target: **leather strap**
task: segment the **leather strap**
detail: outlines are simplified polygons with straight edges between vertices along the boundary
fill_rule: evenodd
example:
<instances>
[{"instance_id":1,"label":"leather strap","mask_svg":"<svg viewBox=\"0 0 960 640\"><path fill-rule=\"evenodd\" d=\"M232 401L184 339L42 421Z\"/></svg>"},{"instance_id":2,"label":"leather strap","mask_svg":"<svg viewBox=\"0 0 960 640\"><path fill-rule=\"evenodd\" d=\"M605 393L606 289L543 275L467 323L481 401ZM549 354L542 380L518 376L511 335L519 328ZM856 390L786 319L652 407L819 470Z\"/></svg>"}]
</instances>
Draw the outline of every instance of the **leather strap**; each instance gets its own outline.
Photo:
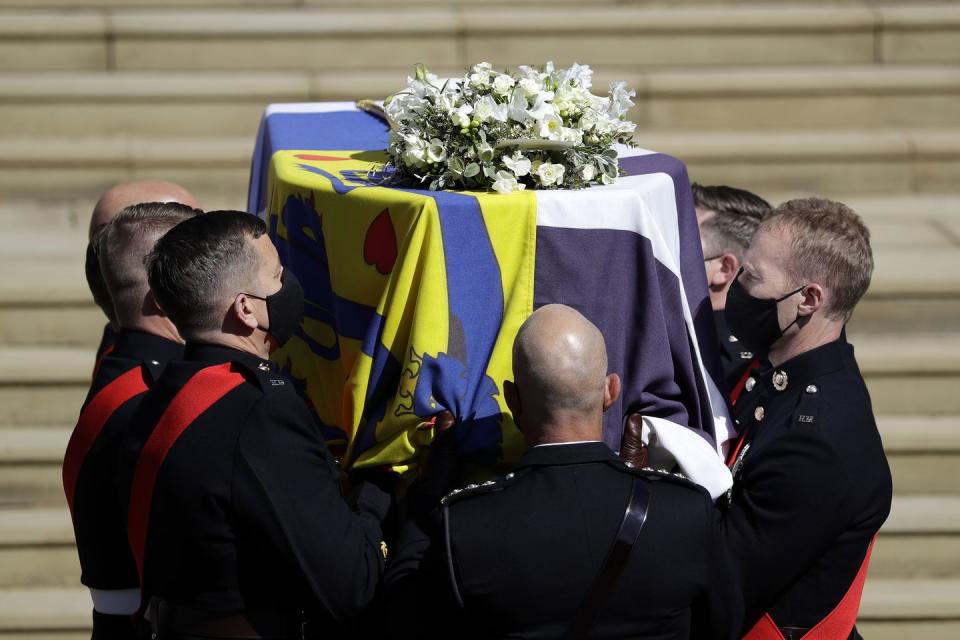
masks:
<instances>
[{"instance_id":1,"label":"leather strap","mask_svg":"<svg viewBox=\"0 0 960 640\"><path fill-rule=\"evenodd\" d=\"M113 380L94 395L81 411L77 424L71 435L64 457L62 476L65 495L72 517L74 516L74 505L76 486L80 471L89 452L106 423L118 408L134 397L147 391L148 387L141 366L138 365Z\"/></svg>"},{"instance_id":2,"label":"leather strap","mask_svg":"<svg viewBox=\"0 0 960 640\"><path fill-rule=\"evenodd\" d=\"M144 558L152 499L157 478L166 456L176 441L198 417L232 390L244 382L243 374L233 370L230 362L205 368L193 375L174 397L150 435L139 456L134 473L131 489L128 516L128 538L137 566L142 586L144 575Z\"/></svg>"},{"instance_id":3,"label":"leather strap","mask_svg":"<svg viewBox=\"0 0 960 640\"><path fill-rule=\"evenodd\" d=\"M623 518L615 539L604 560L590 588L573 617L564 637L569 640L589 637L592 626L599 611L615 587L627 563L630 554L646 522L651 495L647 482L634 477L632 483L630 499L626 507Z\"/></svg>"}]
</instances>

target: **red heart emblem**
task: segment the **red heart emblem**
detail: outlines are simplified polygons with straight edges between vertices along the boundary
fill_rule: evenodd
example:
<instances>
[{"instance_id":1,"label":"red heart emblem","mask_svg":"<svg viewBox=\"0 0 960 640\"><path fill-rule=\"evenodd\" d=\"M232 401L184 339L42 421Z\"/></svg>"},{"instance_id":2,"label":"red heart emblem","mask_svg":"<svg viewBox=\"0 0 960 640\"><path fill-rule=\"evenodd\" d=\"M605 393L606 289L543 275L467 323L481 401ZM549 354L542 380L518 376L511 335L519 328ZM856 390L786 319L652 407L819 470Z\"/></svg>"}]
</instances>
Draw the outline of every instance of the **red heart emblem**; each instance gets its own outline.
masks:
<instances>
[{"instance_id":1,"label":"red heart emblem","mask_svg":"<svg viewBox=\"0 0 960 640\"><path fill-rule=\"evenodd\" d=\"M396 235L388 210L385 209L375 218L367 230L364 242L364 259L366 263L375 266L378 272L382 274L387 274L391 272L396 261L398 252Z\"/></svg>"}]
</instances>

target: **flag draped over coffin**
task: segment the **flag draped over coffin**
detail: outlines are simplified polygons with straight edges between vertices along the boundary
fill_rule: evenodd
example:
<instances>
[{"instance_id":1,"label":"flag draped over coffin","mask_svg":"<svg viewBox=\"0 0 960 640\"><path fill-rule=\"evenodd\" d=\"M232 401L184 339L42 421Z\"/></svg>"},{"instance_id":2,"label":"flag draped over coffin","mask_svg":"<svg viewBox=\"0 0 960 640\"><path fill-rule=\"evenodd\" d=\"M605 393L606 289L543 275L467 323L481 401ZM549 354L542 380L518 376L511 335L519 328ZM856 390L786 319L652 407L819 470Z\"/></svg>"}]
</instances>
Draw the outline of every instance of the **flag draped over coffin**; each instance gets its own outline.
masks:
<instances>
[{"instance_id":1,"label":"flag draped over coffin","mask_svg":"<svg viewBox=\"0 0 960 640\"><path fill-rule=\"evenodd\" d=\"M369 176L371 168L384 161L388 131L385 123L347 103L270 106L262 122L253 162L248 208L265 218L284 265L296 273L305 289L306 314L298 333L275 357L301 386L322 421L349 442L349 459L354 467L391 466L402 471L416 466L419 451L433 436L422 427L434 414L448 409L462 425L456 431L460 451L484 463L513 462L518 457L523 443L502 397L503 381L512 378L511 345L521 323L539 306L558 302L577 308L603 331L609 354L609 368L623 379L621 399L605 414L604 439L618 450L626 414L636 412L678 425L713 450L730 436L722 397L712 380L721 379L694 210L684 164L666 155L633 151L619 161L629 175L613 185L580 191L528 191L511 194L424 191L381 186Z\"/></svg>"}]
</instances>

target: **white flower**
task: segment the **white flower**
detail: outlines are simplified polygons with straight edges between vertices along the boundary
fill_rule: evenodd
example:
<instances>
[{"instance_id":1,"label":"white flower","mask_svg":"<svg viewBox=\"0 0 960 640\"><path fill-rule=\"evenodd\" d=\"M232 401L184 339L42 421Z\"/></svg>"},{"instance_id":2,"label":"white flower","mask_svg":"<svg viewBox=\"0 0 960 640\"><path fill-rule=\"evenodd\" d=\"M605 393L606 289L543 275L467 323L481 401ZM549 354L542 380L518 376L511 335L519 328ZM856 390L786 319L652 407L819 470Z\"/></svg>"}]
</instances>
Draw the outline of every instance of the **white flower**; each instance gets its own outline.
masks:
<instances>
[{"instance_id":1,"label":"white flower","mask_svg":"<svg viewBox=\"0 0 960 640\"><path fill-rule=\"evenodd\" d=\"M502 159L503 164L517 177L521 177L529 174L531 169L531 161L523 155L520 151L516 151L512 156L503 156Z\"/></svg>"},{"instance_id":2,"label":"white flower","mask_svg":"<svg viewBox=\"0 0 960 640\"><path fill-rule=\"evenodd\" d=\"M474 107L473 113L473 117L481 122L486 122L492 120L500 122L506 122L508 115L508 106L504 104L497 104L491 96L487 95L479 99Z\"/></svg>"},{"instance_id":3,"label":"white flower","mask_svg":"<svg viewBox=\"0 0 960 640\"><path fill-rule=\"evenodd\" d=\"M484 62L473 66L469 75L469 80L472 85L478 88L486 88L490 83L490 77L492 69L492 64Z\"/></svg>"},{"instance_id":4,"label":"white flower","mask_svg":"<svg viewBox=\"0 0 960 640\"><path fill-rule=\"evenodd\" d=\"M512 88L517 82L510 76L505 74L499 74L493 81L492 85L493 91L499 95L503 95L504 96L509 95Z\"/></svg>"},{"instance_id":5,"label":"white flower","mask_svg":"<svg viewBox=\"0 0 960 640\"><path fill-rule=\"evenodd\" d=\"M511 100L508 104L508 115L509 119L522 124L526 123L530 118L527 108L528 104L523 90L518 88L513 91Z\"/></svg>"},{"instance_id":6,"label":"white flower","mask_svg":"<svg viewBox=\"0 0 960 640\"><path fill-rule=\"evenodd\" d=\"M533 106L528 111L529 116L537 121L542 120L549 115L558 116L558 111L551 101L554 96L553 92L542 92L537 95Z\"/></svg>"},{"instance_id":7,"label":"white flower","mask_svg":"<svg viewBox=\"0 0 960 640\"><path fill-rule=\"evenodd\" d=\"M470 115L474 109L469 105L464 104L459 107L450 114L451 119L455 125L464 128L469 127L471 120Z\"/></svg>"},{"instance_id":8,"label":"white flower","mask_svg":"<svg viewBox=\"0 0 960 640\"><path fill-rule=\"evenodd\" d=\"M581 167L581 175L584 180L588 182L593 180L596 176L597 171L595 166L591 164L586 164Z\"/></svg>"},{"instance_id":9,"label":"white flower","mask_svg":"<svg viewBox=\"0 0 960 640\"><path fill-rule=\"evenodd\" d=\"M425 143L419 139L413 139L407 138L407 146L403 153L403 159L405 164L415 167L420 167L424 165L426 161L426 156L427 148Z\"/></svg>"},{"instance_id":10,"label":"white flower","mask_svg":"<svg viewBox=\"0 0 960 640\"><path fill-rule=\"evenodd\" d=\"M601 175L601 180L602 184L607 185L613 184L614 180L612 177L605 173L604 173L602 174Z\"/></svg>"},{"instance_id":11,"label":"white flower","mask_svg":"<svg viewBox=\"0 0 960 640\"><path fill-rule=\"evenodd\" d=\"M636 123L626 120L618 122L616 130L618 134L632 134L636 129Z\"/></svg>"},{"instance_id":12,"label":"white flower","mask_svg":"<svg viewBox=\"0 0 960 640\"><path fill-rule=\"evenodd\" d=\"M427 160L432 163L440 163L447 159L447 152L443 144L443 141L437 138L433 138L427 148L426 155Z\"/></svg>"},{"instance_id":13,"label":"white flower","mask_svg":"<svg viewBox=\"0 0 960 640\"><path fill-rule=\"evenodd\" d=\"M578 146L582 144L583 140L583 132L576 128L568 127L561 127L559 135L559 140L566 142L571 142Z\"/></svg>"},{"instance_id":14,"label":"white flower","mask_svg":"<svg viewBox=\"0 0 960 640\"><path fill-rule=\"evenodd\" d=\"M618 82L610 84L610 102L608 110L613 117L618 118L626 113L635 103L630 99L637 94L632 90L628 90L625 82Z\"/></svg>"},{"instance_id":15,"label":"white flower","mask_svg":"<svg viewBox=\"0 0 960 640\"><path fill-rule=\"evenodd\" d=\"M562 183L565 170L564 165L547 162L544 162L537 167L536 174L539 178L542 186L549 186Z\"/></svg>"},{"instance_id":16,"label":"white flower","mask_svg":"<svg viewBox=\"0 0 960 640\"><path fill-rule=\"evenodd\" d=\"M538 120L539 135L543 138L554 140L559 140L564 129L562 120L558 115L549 114Z\"/></svg>"},{"instance_id":17,"label":"white flower","mask_svg":"<svg viewBox=\"0 0 960 640\"><path fill-rule=\"evenodd\" d=\"M526 185L519 183L515 176L506 171L501 171L496 172L496 179L491 185L494 190L502 194L507 194L516 191L521 191L525 189Z\"/></svg>"},{"instance_id":18,"label":"white flower","mask_svg":"<svg viewBox=\"0 0 960 640\"><path fill-rule=\"evenodd\" d=\"M575 82L578 86L588 90L592 85L592 76L593 72L590 66L575 63L563 73L563 80Z\"/></svg>"},{"instance_id":19,"label":"white flower","mask_svg":"<svg viewBox=\"0 0 960 640\"><path fill-rule=\"evenodd\" d=\"M523 91L527 98L531 98L542 92L543 86L539 79L535 78L524 78L519 81L518 85Z\"/></svg>"}]
</instances>

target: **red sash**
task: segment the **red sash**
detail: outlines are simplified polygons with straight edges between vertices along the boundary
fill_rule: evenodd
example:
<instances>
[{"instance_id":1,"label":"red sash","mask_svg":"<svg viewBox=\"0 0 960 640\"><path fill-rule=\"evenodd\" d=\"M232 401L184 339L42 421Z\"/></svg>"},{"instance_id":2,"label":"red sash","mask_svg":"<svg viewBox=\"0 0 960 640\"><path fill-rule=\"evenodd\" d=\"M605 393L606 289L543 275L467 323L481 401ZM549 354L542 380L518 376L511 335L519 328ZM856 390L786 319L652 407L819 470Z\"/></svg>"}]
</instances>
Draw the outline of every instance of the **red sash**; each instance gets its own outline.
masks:
<instances>
[{"instance_id":1,"label":"red sash","mask_svg":"<svg viewBox=\"0 0 960 640\"><path fill-rule=\"evenodd\" d=\"M876 535L870 543L859 571L844 596L834 609L822 620L802 637L802 640L846 640L855 626L873 547L876 540ZM784 640L784 637L768 612L763 616L745 636L742 640Z\"/></svg>"},{"instance_id":2,"label":"red sash","mask_svg":"<svg viewBox=\"0 0 960 640\"><path fill-rule=\"evenodd\" d=\"M755 370L759 368L760 362L758 358L754 358L748 365L746 370L730 393L729 398L731 406L735 406L745 387L747 381Z\"/></svg>"},{"instance_id":3,"label":"red sash","mask_svg":"<svg viewBox=\"0 0 960 640\"><path fill-rule=\"evenodd\" d=\"M115 345L110 344L97 357L94 368L92 374L92 378L96 378L102 363L103 359L111 354L115 349Z\"/></svg>"},{"instance_id":4,"label":"red sash","mask_svg":"<svg viewBox=\"0 0 960 640\"><path fill-rule=\"evenodd\" d=\"M141 366L136 366L123 374L102 388L86 405L81 412L77 424L70 437L64 457L62 476L64 489L70 512L73 517L76 484L80 471L87 455L106 423L118 408L134 397L143 393L148 389Z\"/></svg>"},{"instance_id":5,"label":"red sash","mask_svg":"<svg viewBox=\"0 0 960 640\"><path fill-rule=\"evenodd\" d=\"M177 440L197 418L234 388L243 383L244 379L242 374L231 369L231 362L205 368L193 375L175 396L162 415L140 453L134 473L131 489L128 518L128 537L142 583L144 575L144 556L153 494L158 474L167 454Z\"/></svg>"}]
</instances>

